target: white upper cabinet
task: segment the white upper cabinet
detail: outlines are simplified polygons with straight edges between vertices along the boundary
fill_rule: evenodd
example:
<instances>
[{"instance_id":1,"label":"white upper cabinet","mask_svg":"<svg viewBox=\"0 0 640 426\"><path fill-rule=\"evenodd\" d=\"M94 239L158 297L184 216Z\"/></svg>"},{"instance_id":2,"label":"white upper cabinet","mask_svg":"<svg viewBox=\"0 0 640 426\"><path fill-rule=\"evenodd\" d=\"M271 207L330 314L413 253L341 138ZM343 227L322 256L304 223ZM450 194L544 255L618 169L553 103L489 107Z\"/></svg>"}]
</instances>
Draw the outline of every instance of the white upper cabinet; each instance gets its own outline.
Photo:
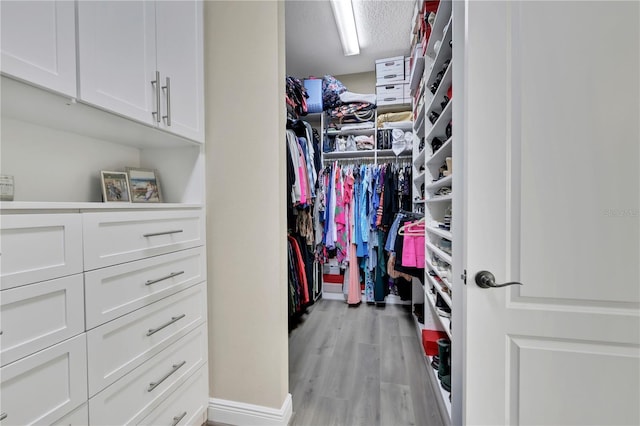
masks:
<instances>
[{"instance_id":1,"label":"white upper cabinet","mask_svg":"<svg viewBox=\"0 0 640 426\"><path fill-rule=\"evenodd\" d=\"M76 51L75 6L73 1L4 1L0 2L1 26L1 55L0 68L2 73L38 86L75 98L77 94L76 89Z\"/></svg>"},{"instance_id":2,"label":"white upper cabinet","mask_svg":"<svg viewBox=\"0 0 640 426\"><path fill-rule=\"evenodd\" d=\"M153 124L155 120L152 113L157 111L157 105L154 86L152 82L155 78L156 66L155 7L153 2L137 1L131 2L82 1L78 3L78 30L79 96L81 100L148 124Z\"/></svg>"},{"instance_id":3,"label":"white upper cabinet","mask_svg":"<svg viewBox=\"0 0 640 426\"><path fill-rule=\"evenodd\" d=\"M157 67L161 74L161 88L164 87L161 94L163 117L160 125L170 131L198 141L204 141L203 29L202 12L202 1L160 1L156 3L157 59Z\"/></svg>"},{"instance_id":4,"label":"white upper cabinet","mask_svg":"<svg viewBox=\"0 0 640 426\"><path fill-rule=\"evenodd\" d=\"M94 1L78 3L79 98L83 101L199 142L204 141L203 54L202 6L201 1L139 1L127 2Z\"/></svg>"}]
</instances>

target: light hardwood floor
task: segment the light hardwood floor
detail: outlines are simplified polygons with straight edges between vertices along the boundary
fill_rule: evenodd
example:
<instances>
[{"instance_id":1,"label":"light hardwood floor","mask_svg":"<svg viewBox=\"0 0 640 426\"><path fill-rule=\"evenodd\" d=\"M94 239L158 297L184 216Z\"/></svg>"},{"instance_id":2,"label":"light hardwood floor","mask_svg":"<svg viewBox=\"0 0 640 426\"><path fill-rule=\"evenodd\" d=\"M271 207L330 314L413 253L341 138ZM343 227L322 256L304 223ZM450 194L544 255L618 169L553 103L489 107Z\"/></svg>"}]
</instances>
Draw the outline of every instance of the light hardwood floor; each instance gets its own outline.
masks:
<instances>
[{"instance_id":1,"label":"light hardwood floor","mask_svg":"<svg viewBox=\"0 0 640 426\"><path fill-rule=\"evenodd\" d=\"M388 305L383 308L362 304L358 307L349 307L342 301L322 300L310 308L302 323L289 334L289 390L293 398L293 411L292 426L327 426L331 425L362 426L443 425L443 420L438 410L423 358L423 353L409 309L398 305Z\"/></svg>"}]
</instances>

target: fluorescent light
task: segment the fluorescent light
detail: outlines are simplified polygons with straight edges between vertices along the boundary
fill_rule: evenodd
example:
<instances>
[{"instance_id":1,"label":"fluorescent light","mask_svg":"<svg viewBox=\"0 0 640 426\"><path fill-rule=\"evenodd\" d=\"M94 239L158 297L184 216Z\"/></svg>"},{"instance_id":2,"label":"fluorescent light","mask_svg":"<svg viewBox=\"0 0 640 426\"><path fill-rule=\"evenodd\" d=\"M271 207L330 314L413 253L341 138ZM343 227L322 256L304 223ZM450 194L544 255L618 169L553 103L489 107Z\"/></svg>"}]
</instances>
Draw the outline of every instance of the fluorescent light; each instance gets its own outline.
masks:
<instances>
[{"instance_id":1,"label":"fluorescent light","mask_svg":"<svg viewBox=\"0 0 640 426\"><path fill-rule=\"evenodd\" d=\"M331 0L331 4L343 48L344 54L346 56L356 55L360 53L358 38L356 28L352 4L351 0Z\"/></svg>"}]
</instances>

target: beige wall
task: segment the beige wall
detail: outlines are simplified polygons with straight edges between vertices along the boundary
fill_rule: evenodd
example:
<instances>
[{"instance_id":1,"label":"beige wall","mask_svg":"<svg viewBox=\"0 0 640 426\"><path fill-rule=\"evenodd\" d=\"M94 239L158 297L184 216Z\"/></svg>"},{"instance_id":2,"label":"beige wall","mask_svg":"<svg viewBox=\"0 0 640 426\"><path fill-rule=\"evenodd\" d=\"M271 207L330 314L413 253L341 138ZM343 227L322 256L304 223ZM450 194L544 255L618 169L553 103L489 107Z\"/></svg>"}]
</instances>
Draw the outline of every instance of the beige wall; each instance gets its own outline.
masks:
<instances>
[{"instance_id":1,"label":"beige wall","mask_svg":"<svg viewBox=\"0 0 640 426\"><path fill-rule=\"evenodd\" d=\"M334 76L346 86L348 90L355 93L370 94L375 94L376 80L374 71L369 72L358 73L341 75Z\"/></svg>"},{"instance_id":2,"label":"beige wall","mask_svg":"<svg viewBox=\"0 0 640 426\"><path fill-rule=\"evenodd\" d=\"M286 264L285 167L284 44L284 5L277 1L235 2L206 1L205 10L206 161L208 272L210 397L281 409L288 392L287 273Z\"/></svg>"}]
</instances>

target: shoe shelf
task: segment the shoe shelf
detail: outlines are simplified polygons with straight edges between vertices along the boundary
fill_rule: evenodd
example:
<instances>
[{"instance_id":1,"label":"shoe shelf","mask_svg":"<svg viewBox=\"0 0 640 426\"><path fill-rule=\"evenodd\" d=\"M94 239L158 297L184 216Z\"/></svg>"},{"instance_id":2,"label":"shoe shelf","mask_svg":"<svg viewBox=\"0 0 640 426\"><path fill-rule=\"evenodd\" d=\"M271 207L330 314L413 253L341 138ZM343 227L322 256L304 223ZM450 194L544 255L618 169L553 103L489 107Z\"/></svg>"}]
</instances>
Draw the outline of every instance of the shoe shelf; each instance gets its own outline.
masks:
<instances>
[{"instance_id":1,"label":"shoe shelf","mask_svg":"<svg viewBox=\"0 0 640 426\"><path fill-rule=\"evenodd\" d=\"M428 203L431 203L447 201L451 201L452 199L452 194L447 194L449 195L431 197L425 201Z\"/></svg>"},{"instance_id":2,"label":"shoe shelf","mask_svg":"<svg viewBox=\"0 0 640 426\"><path fill-rule=\"evenodd\" d=\"M428 226L426 228L427 232L447 239L451 241L452 241L453 237L451 232L440 228Z\"/></svg>"},{"instance_id":3,"label":"shoe shelf","mask_svg":"<svg viewBox=\"0 0 640 426\"><path fill-rule=\"evenodd\" d=\"M419 322L417 315L415 315L415 313L410 314L412 315L416 329L417 334L421 340L422 337L422 330L424 329L424 325Z\"/></svg>"},{"instance_id":4,"label":"shoe shelf","mask_svg":"<svg viewBox=\"0 0 640 426\"><path fill-rule=\"evenodd\" d=\"M435 278L427 274L428 278L428 280L434 287L438 293L449 307L453 306L452 305L452 301L451 298L449 294L444 292L442 288L444 284L440 284ZM429 291L425 286L425 291Z\"/></svg>"},{"instance_id":5,"label":"shoe shelf","mask_svg":"<svg viewBox=\"0 0 640 426\"><path fill-rule=\"evenodd\" d=\"M436 121L432 125L426 118L424 122L428 122L427 124L427 140L431 140L435 137L440 137L446 135L446 128L449 123L452 119L452 102L449 102L444 109Z\"/></svg>"},{"instance_id":6,"label":"shoe shelf","mask_svg":"<svg viewBox=\"0 0 640 426\"><path fill-rule=\"evenodd\" d=\"M442 260L446 262L451 265L452 264L452 260L451 255L448 254L430 242L426 242L426 246Z\"/></svg>"},{"instance_id":7,"label":"shoe shelf","mask_svg":"<svg viewBox=\"0 0 640 426\"><path fill-rule=\"evenodd\" d=\"M427 167L438 167L446 161L446 157L452 157L452 138L448 138L444 143L426 162Z\"/></svg>"},{"instance_id":8,"label":"shoe shelf","mask_svg":"<svg viewBox=\"0 0 640 426\"><path fill-rule=\"evenodd\" d=\"M436 296L429 291L425 289L425 300L428 300L428 303L433 311L438 320L447 336L451 339L451 332L449 329L450 323L450 319L445 317L440 316L437 312L436 303Z\"/></svg>"},{"instance_id":9,"label":"shoe shelf","mask_svg":"<svg viewBox=\"0 0 640 426\"><path fill-rule=\"evenodd\" d=\"M440 112L442 109L439 104L444 100L444 96L446 95L448 90L452 83L452 67L453 69L452 63L450 63L435 93L433 95L429 90L429 104L426 110L427 114L432 111Z\"/></svg>"},{"instance_id":10,"label":"shoe shelf","mask_svg":"<svg viewBox=\"0 0 640 426\"><path fill-rule=\"evenodd\" d=\"M449 290L451 290L451 285L448 280L436 266L431 263L430 259L426 256L425 261L425 262L429 269L433 270L438 276Z\"/></svg>"},{"instance_id":11,"label":"shoe shelf","mask_svg":"<svg viewBox=\"0 0 640 426\"><path fill-rule=\"evenodd\" d=\"M425 359L427 363L427 369L429 372L430 378L432 379L432 383L437 383L439 388L442 395L442 399L449 415L451 418L451 403L449 399L450 393L442 387L438 378L438 372L431 365L432 360L433 362L433 357L425 355Z\"/></svg>"},{"instance_id":12,"label":"shoe shelf","mask_svg":"<svg viewBox=\"0 0 640 426\"><path fill-rule=\"evenodd\" d=\"M425 163L426 152L426 148L423 148L417 155L413 162L414 166L418 169Z\"/></svg>"},{"instance_id":13,"label":"shoe shelf","mask_svg":"<svg viewBox=\"0 0 640 426\"><path fill-rule=\"evenodd\" d=\"M424 184L425 180L426 173L423 169L423 171L419 172L415 175L413 179L414 185L418 186L419 187L423 182Z\"/></svg>"},{"instance_id":14,"label":"shoe shelf","mask_svg":"<svg viewBox=\"0 0 640 426\"><path fill-rule=\"evenodd\" d=\"M425 190L433 191L434 192L443 187L450 186L451 186L452 180L452 175L449 175L432 183L425 186Z\"/></svg>"},{"instance_id":15,"label":"shoe shelf","mask_svg":"<svg viewBox=\"0 0 640 426\"><path fill-rule=\"evenodd\" d=\"M435 43L443 33L446 25L451 19L452 5L452 1L441 1L438 8L434 22L433 28L427 44L427 48L425 53L428 57L432 58L436 56L434 46L435 48ZM452 25L449 25L449 29L451 29Z\"/></svg>"},{"instance_id":16,"label":"shoe shelf","mask_svg":"<svg viewBox=\"0 0 640 426\"><path fill-rule=\"evenodd\" d=\"M452 48L449 44L452 39L452 25L448 25L447 30L442 39L441 47L432 62L429 65L429 59L426 59L426 68L427 78L424 86L428 88L435 82L437 74L444 68L444 63L452 58ZM442 34L434 31L430 39L437 38L439 37L434 34Z\"/></svg>"},{"instance_id":17,"label":"shoe shelf","mask_svg":"<svg viewBox=\"0 0 640 426\"><path fill-rule=\"evenodd\" d=\"M424 136L426 124L425 113L425 103L423 102L418 105L418 113L415 118L414 125L414 130L419 139Z\"/></svg>"},{"instance_id":18,"label":"shoe shelf","mask_svg":"<svg viewBox=\"0 0 640 426\"><path fill-rule=\"evenodd\" d=\"M413 65L409 82L410 86L410 94L412 97L419 88L420 81L423 77L425 64L425 60L424 56L414 56Z\"/></svg>"}]
</instances>

